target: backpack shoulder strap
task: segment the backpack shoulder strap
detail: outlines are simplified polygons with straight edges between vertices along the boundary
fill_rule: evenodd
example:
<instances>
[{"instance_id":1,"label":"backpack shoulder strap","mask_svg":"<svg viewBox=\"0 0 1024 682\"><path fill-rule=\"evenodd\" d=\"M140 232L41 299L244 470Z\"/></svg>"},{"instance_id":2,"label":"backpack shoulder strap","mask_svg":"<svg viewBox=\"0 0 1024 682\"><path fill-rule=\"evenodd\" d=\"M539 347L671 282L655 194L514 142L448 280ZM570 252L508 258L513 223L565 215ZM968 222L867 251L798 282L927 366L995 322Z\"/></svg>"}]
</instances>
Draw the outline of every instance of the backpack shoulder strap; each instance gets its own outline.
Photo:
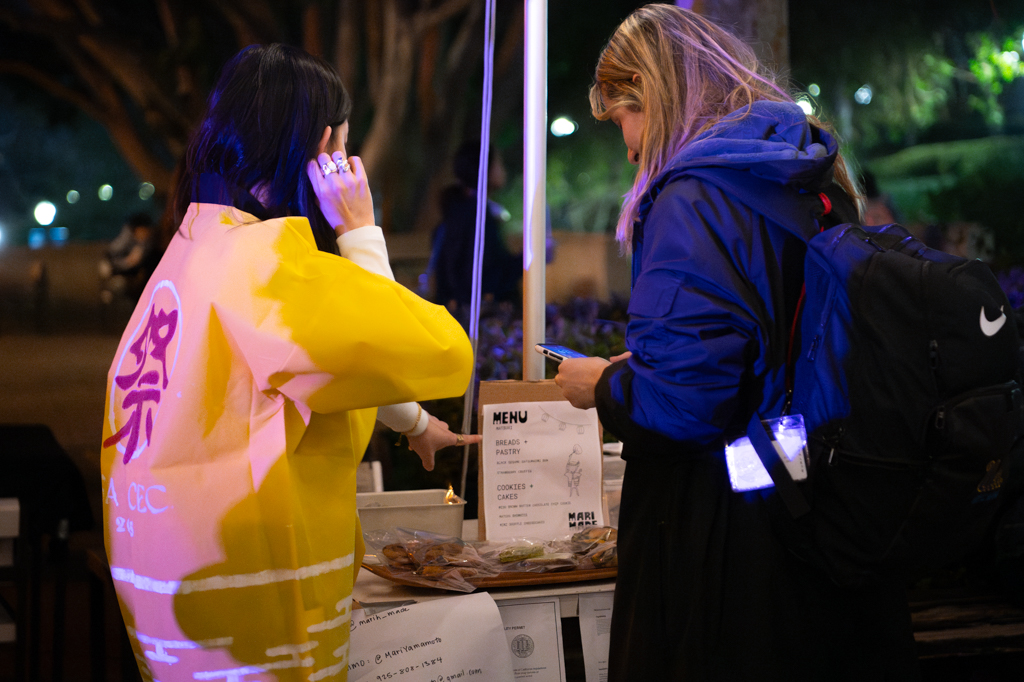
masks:
<instances>
[{"instance_id":1,"label":"backpack shoulder strap","mask_svg":"<svg viewBox=\"0 0 1024 682\"><path fill-rule=\"evenodd\" d=\"M793 518L798 518L809 512L811 508L789 473L777 450L777 444L772 433L764 426L759 414L755 413L748 424L747 435L759 458L772 479L783 502Z\"/></svg>"}]
</instances>

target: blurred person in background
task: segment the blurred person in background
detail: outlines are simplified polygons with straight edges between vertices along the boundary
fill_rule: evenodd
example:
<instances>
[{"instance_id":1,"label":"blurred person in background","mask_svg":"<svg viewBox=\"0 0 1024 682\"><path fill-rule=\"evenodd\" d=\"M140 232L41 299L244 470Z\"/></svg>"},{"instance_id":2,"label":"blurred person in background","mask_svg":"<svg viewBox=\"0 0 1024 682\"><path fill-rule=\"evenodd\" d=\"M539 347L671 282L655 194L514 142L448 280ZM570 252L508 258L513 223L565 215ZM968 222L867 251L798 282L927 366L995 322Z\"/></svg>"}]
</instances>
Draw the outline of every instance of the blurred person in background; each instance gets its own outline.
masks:
<instances>
[{"instance_id":1,"label":"blurred person in background","mask_svg":"<svg viewBox=\"0 0 1024 682\"><path fill-rule=\"evenodd\" d=\"M457 182L445 188L441 195L442 222L436 227L432 238L427 277L434 280L434 300L454 313L468 307L471 301L475 235L478 173L480 158L480 140L472 140L462 144L455 155L453 169ZM522 278L522 255L512 253L506 245L502 233L502 226L508 219L508 212L498 203L488 198L484 229L484 245L481 275L481 294L483 302L516 302L521 298L519 283ZM500 156L491 146L489 150L488 193L500 190L507 182L507 171Z\"/></svg>"},{"instance_id":2,"label":"blurred person in background","mask_svg":"<svg viewBox=\"0 0 1024 682\"><path fill-rule=\"evenodd\" d=\"M147 213L139 212L131 215L127 218L120 232L107 247L104 258L98 266L101 279L101 299L103 303L110 304L116 296L123 295L134 301L138 298L159 261L161 254L158 247L156 230L152 219Z\"/></svg>"}]
</instances>

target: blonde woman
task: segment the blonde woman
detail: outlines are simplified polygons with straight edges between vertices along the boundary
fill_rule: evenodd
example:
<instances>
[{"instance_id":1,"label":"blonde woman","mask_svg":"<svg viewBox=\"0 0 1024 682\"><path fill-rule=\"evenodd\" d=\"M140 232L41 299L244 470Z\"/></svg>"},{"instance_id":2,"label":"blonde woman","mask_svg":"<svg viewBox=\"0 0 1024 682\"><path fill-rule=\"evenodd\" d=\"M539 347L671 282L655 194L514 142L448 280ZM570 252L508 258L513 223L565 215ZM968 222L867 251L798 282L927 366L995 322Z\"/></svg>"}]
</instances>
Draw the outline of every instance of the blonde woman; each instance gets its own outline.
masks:
<instances>
[{"instance_id":1,"label":"blonde woman","mask_svg":"<svg viewBox=\"0 0 1024 682\"><path fill-rule=\"evenodd\" d=\"M893 588L861 592L836 588L823 573L793 558L774 536L761 493L732 493L722 451L728 436L743 433L752 413L779 414L785 395L786 344L801 288L806 241L817 232L820 218L856 220L859 198L833 136L815 119L804 114L741 41L695 13L662 3L639 8L618 27L599 58L590 98L594 116L618 125L637 174L618 221L617 237L632 254L633 278L625 356L563 361L556 381L576 407L597 407L603 425L623 440L626 465L620 515L620 563L612 625L609 680L912 680L919 677L904 594Z\"/></svg>"}]
</instances>

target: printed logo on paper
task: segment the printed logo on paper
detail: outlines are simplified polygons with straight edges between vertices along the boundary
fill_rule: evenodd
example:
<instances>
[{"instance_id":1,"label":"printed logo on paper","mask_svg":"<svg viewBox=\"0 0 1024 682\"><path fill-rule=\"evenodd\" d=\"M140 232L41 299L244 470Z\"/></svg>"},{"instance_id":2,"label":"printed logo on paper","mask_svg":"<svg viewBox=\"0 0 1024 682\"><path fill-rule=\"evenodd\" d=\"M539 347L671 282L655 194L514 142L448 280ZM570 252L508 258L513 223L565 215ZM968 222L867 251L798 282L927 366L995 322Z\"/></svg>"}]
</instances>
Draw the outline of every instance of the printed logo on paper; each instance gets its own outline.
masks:
<instances>
[{"instance_id":1,"label":"printed logo on paper","mask_svg":"<svg viewBox=\"0 0 1024 682\"><path fill-rule=\"evenodd\" d=\"M535 646L534 642L530 636L521 633L514 638L510 646L512 653L519 658L526 658L532 655L535 650Z\"/></svg>"},{"instance_id":2,"label":"printed logo on paper","mask_svg":"<svg viewBox=\"0 0 1024 682\"><path fill-rule=\"evenodd\" d=\"M570 529L582 528L597 525L596 515L596 511L574 511L568 513L568 525Z\"/></svg>"},{"instance_id":3,"label":"printed logo on paper","mask_svg":"<svg viewBox=\"0 0 1024 682\"><path fill-rule=\"evenodd\" d=\"M108 411L108 418L113 435L103 441L104 448L116 444L125 464L141 455L149 443L162 400L175 366L181 342L180 298L172 282L164 279L154 289L142 320L133 332L117 362Z\"/></svg>"}]
</instances>

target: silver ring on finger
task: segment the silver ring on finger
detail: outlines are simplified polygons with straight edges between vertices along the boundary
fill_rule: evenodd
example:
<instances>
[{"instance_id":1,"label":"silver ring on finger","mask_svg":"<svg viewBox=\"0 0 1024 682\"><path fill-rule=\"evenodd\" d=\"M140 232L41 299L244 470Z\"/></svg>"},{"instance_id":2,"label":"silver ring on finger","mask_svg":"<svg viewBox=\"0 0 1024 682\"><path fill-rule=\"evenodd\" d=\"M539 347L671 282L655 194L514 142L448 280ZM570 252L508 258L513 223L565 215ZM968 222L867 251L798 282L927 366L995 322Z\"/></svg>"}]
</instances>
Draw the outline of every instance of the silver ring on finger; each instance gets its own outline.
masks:
<instances>
[{"instance_id":1,"label":"silver ring on finger","mask_svg":"<svg viewBox=\"0 0 1024 682\"><path fill-rule=\"evenodd\" d=\"M351 172L351 166L348 161L343 155L340 155L336 157L332 156L332 160L336 165L339 170L339 173L347 172Z\"/></svg>"},{"instance_id":2,"label":"silver ring on finger","mask_svg":"<svg viewBox=\"0 0 1024 682\"><path fill-rule=\"evenodd\" d=\"M329 161L329 162L321 164L321 168L324 176L325 177L332 173L338 172L338 168L333 161Z\"/></svg>"}]
</instances>

